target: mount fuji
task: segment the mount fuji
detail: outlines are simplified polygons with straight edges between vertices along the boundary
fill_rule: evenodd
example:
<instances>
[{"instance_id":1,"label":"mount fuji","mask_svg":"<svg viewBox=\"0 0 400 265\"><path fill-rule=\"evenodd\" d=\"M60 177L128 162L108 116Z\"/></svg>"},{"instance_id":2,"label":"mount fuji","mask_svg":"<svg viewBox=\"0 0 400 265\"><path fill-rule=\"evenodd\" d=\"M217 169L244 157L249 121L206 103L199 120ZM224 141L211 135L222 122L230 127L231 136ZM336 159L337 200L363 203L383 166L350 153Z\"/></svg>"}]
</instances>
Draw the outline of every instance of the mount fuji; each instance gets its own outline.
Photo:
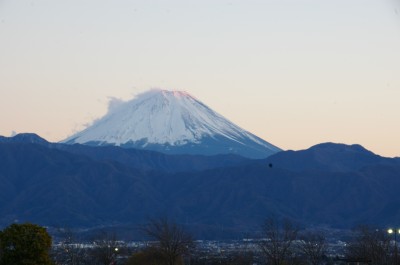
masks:
<instances>
[{"instance_id":1,"label":"mount fuji","mask_svg":"<svg viewBox=\"0 0 400 265\"><path fill-rule=\"evenodd\" d=\"M250 158L265 158L282 150L281 149L244 130L226 119L186 92L161 90L150 90L127 102L121 102L110 107L107 114L82 131L61 142L68 144L82 144L96 146L112 145L127 148L134 148L151 150L171 154L195 154L202 155L235 154Z\"/></svg>"}]
</instances>

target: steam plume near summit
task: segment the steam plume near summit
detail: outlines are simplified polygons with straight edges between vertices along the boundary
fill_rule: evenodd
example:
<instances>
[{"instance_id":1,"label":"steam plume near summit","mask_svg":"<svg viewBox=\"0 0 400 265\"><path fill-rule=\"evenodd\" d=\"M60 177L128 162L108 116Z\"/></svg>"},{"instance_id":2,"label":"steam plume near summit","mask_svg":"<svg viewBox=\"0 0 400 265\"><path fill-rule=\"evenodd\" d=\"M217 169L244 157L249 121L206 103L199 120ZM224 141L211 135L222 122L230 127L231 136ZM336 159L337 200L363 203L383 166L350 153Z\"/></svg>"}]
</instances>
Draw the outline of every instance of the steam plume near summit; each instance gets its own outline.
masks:
<instances>
[{"instance_id":1,"label":"steam plume near summit","mask_svg":"<svg viewBox=\"0 0 400 265\"><path fill-rule=\"evenodd\" d=\"M124 102L115 98L110 99L108 113L103 117L95 121L93 125L63 141L71 144L76 143L92 145L114 145L128 148L132 147L152 150L175 154L197 154L210 155L231 153L253 158L263 158L281 150L277 147L248 132L229 121L186 92L182 91L172 91L157 89L153 89L140 94L131 100Z\"/></svg>"}]
</instances>

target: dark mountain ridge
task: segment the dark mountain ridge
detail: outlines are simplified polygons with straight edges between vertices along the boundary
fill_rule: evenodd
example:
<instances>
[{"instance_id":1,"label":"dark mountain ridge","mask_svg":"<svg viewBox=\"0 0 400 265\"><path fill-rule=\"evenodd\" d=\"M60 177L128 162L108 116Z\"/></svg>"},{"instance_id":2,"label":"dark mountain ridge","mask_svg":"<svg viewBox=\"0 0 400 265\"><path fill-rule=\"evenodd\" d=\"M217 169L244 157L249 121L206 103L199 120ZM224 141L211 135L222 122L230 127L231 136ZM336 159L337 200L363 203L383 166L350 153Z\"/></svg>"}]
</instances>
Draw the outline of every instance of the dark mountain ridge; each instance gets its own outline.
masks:
<instances>
[{"instance_id":1,"label":"dark mountain ridge","mask_svg":"<svg viewBox=\"0 0 400 265\"><path fill-rule=\"evenodd\" d=\"M248 163L253 160L236 155L230 154L209 156L201 155L167 155L156 151L142 150L131 148L125 148L114 146L92 146L77 144L72 145L57 143L50 143L36 134L29 133L25 134L19 134L13 137L6 137L0 136L0 143L35 143L50 148L68 152L72 154L82 155L98 161L115 161L130 167L145 170L152 170L168 172L199 171L214 168L239 165Z\"/></svg>"},{"instance_id":2,"label":"dark mountain ridge","mask_svg":"<svg viewBox=\"0 0 400 265\"><path fill-rule=\"evenodd\" d=\"M264 160L273 165L293 171L317 170L322 171L345 172L357 171L366 166L374 164L385 164L389 165L398 164L400 160L399 158L390 158L379 156L359 145L349 145L333 143L323 143L310 147L309 149L297 151L287 151L278 153Z\"/></svg>"},{"instance_id":3,"label":"dark mountain ridge","mask_svg":"<svg viewBox=\"0 0 400 265\"><path fill-rule=\"evenodd\" d=\"M21 133L19 134L14 135L16 136L8 137L0 136L0 143L33 143L48 146L50 143L46 140L34 133Z\"/></svg>"},{"instance_id":4,"label":"dark mountain ridge","mask_svg":"<svg viewBox=\"0 0 400 265\"><path fill-rule=\"evenodd\" d=\"M350 228L357 224L363 223L387 226L395 224L400 217L400 198L397 188L400 184L400 162L398 158L385 158L374 154L358 145L347 145L328 143L317 145L303 151L284 151L263 160L251 160L234 158L193 156L187 157L161 156L156 159L150 156L161 154L144 151L120 149L116 147L97 147L69 146L65 150L63 145L53 144L35 144L28 142L0 142L0 221L4 226L15 220L34 222L50 226L87 227L114 225L136 225L142 223L149 217L169 215L190 228L200 238L213 238L248 235L257 230L262 220L268 216L288 217L303 225L325 225L333 227ZM189 165L199 163L197 169L190 171L190 166L182 167L186 170L169 170L178 165L180 159ZM142 163L146 165L137 167Z\"/></svg>"},{"instance_id":5,"label":"dark mountain ridge","mask_svg":"<svg viewBox=\"0 0 400 265\"><path fill-rule=\"evenodd\" d=\"M124 208L128 204L136 210L130 217L141 221L140 209L145 206L151 213L151 209L159 209L159 204L162 200L157 197L159 193L154 191L147 178L151 178L155 174L138 170L116 163L95 161L83 156L76 155L34 144L8 143L10 144L1 144L0 153L0 190L2 191L0 199L0 210L2 224L16 220L36 222L52 226L94 226L102 224L106 220L127 220L122 218L125 214Z\"/></svg>"}]
</instances>

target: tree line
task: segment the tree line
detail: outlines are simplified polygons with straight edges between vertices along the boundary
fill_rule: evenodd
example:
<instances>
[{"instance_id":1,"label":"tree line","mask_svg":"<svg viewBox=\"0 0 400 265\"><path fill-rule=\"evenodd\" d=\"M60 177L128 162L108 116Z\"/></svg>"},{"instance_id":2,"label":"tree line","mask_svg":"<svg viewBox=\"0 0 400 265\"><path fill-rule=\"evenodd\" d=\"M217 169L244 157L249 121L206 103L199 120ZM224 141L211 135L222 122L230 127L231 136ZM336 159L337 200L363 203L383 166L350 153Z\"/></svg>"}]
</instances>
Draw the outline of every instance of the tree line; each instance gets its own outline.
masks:
<instances>
[{"instance_id":1,"label":"tree line","mask_svg":"<svg viewBox=\"0 0 400 265\"><path fill-rule=\"evenodd\" d=\"M397 244L391 235L384 230L375 229L367 226L359 226L354 231L353 236L346 246L344 256L340 257L327 257L327 245L325 234L316 232L303 232L292 221L273 218L266 219L261 228L260 237L255 241L256 247L249 249L226 254L220 257L207 255L196 250L196 245L192 235L184 229L184 227L166 218L152 219L140 228L149 240L146 246L132 253L123 241L118 240L115 233L101 233L92 240L90 246L84 246L72 230L62 229L62 239L57 245L53 246L51 237L45 228L37 225L28 223L11 225L0 232L0 265L115 265L119 264L130 265L208 265L219 264L242 265L264 264L269 265L307 265L342 264L400 265Z\"/></svg>"}]
</instances>

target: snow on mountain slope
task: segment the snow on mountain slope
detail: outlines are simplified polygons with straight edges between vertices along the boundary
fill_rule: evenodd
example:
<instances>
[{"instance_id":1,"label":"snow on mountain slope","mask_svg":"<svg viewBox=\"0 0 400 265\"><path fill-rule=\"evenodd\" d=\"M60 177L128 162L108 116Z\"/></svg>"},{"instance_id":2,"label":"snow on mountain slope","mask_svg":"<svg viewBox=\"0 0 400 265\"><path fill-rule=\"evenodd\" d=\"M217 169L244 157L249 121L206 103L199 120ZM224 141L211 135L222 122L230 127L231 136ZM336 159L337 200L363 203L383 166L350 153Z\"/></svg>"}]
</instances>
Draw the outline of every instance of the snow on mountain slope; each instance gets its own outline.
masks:
<instances>
[{"instance_id":1,"label":"snow on mountain slope","mask_svg":"<svg viewBox=\"0 0 400 265\"><path fill-rule=\"evenodd\" d=\"M280 149L235 125L187 93L179 91L152 90L139 95L130 101L121 103L114 107L102 118L96 121L93 125L63 141L70 144L75 143L97 145L113 145L140 148L172 153L207 154L234 153L245 156L257 158L266 157L281 150ZM252 151L258 153L252 155Z\"/></svg>"}]
</instances>

